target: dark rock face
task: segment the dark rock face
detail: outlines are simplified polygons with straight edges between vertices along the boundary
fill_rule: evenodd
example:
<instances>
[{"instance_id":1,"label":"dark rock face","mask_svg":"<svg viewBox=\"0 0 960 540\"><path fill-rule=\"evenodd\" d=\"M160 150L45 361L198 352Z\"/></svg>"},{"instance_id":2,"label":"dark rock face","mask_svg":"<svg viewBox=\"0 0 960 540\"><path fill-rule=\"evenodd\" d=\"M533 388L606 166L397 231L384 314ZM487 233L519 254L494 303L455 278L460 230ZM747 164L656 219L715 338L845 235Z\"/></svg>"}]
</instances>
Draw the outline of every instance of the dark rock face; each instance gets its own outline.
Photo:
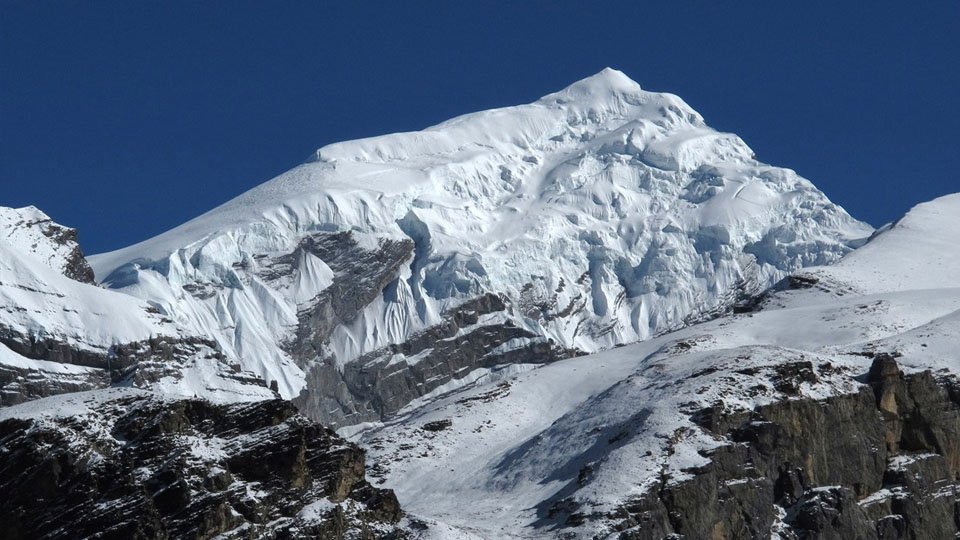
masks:
<instances>
[{"instance_id":1,"label":"dark rock face","mask_svg":"<svg viewBox=\"0 0 960 540\"><path fill-rule=\"evenodd\" d=\"M4 538L120 538L277 538L403 538L407 535L398 525L402 513L392 492L372 487L365 479L364 451L336 436L333 432L299 415L291 404L280 400L220 406L197 400L165 400L139 393L119 394L96 403L91 412L55 419L10 419L0 422L2 449L0 464L0 525Z\"/></svg>"},{"instance_id":2,"label":"dark rock face","mask_svg":"<svg viewBox=\"0 0 960 540\"><path fill-rule=\"evenodd\" d=\"M103 388L109 386L111 381L109 374L106 370L74 374L68 374L41 372L31 369L7 365L0 365L0 407L13 405L27 401L53 395Z\"/></svg>"},{"instance_id":3,"label":"dark rock face","mask_svg":"<svg viewBox=\"0 0 960 540\"><path fill-rule=\"evenodd\" d=\"M314 368L308 376L308 391L294 400L304 413L327 425L336 426L383 419L398 411L413 400L478 368L489 368L512 363L543 363L570 356L576 352L562 350L535 335L509 323L477 325L481 315L505 311L508 307L500 296L486 294L466 302L450 312L442 323L421 331L402 344L390 346L365 355L345 365L342 370L329 360ZM525 345L496 352L498 347L520 337L529 340ZM393 360L396 354L402 354L407 358L417 356L417 362Z\"/></svg>"},{"instance_id":4,"label":"dark rock face","mask_svg":"<svg viewBox=\"0 0 960 540\"><path fill-rule=\"evenodd\" d=\"M878 538L878 527L868 518L851 491L845 487L831 486L808 491L792 509L791 523L795 537L837 540L864 540Z\"/></svg>"},{"instance_id":5,"label":"dark rock face","mask_svg":"<svg viewBox=\"0 0 960 540\"><path fill-rule=\"evenodd\" d=\"M425 431L432 432L443 431L452 427L452 420L448 419L442 419L444 420L439 420L425 423L421 428Z\"/></svg>"},{"instance_id":6,"label":"dark rock face","mask_svg":"<svg viewBox=\"0 0 960 540\"><path fill-rule=\"evenodd\" d=\"M287 279L297 271L306 257L317 257L333 271L332 283L316 297L300 306L297 328L285 348L307 372L306 388L293 401L305 415L332 427L385 419L414 400L453 380L461 378L478 368L492 368L513 363L542 363L573 355L576 351L561 350L545 339L509 322L479 324L481 315L511 311L504 297L488 293L470 298L444 314L444 320L409 337L405 342L384 347L343 364L328 352L329 339L338 326L352 324L370 303L382 296L387 298L396 293L400 273L407 264L416 269L423 264L428 240L415 233L416 224L404 222L413 239L380 239L375 247L358 243L352 232L318 233L305 237L293 252L270 260L260 260L259 277L269 282ZM416 362L395 359L400 354L408 358L416 356ZM516 346L500 348L513 340Z\"/></svg>"},{"instance_id":7,"label":"dark rock face","mask_svg":"<svg viewBox=\"0 0 960 540\"><path fill-rule=\"evenodd\" d=\"M808 539L953 539L960 531L960 387L955 380L936 380L930 372L904 376L891 355L878 354L860 392L823 399L788 399L760 407L750 413L724 414L723 410L703 409L692 417L701 427L730 441L707 455L712 462L692 472L695 478L675 484L664 478L660 488L626 504L612 516L623 539L684 538L769 538L774 530L783 538ZM786 368L785 378L804 378L804 365Z\"/></svg>"},{"instance_id":8,"label":"dark rock face","mask_svg":"<svg viewBox=\"0 0 960 540\"><path fill-rule=\"evenodd\" d=\"M27 358L121 372L142 362L150 360L171 361L185 357L196 352L196 348L202 346L215 349L217 345L213 341L195 337L183 338L160 336L138 342L116 344L106 350L82 349L57 340L24 335L0 323L0 342L14 352ZM223 354L216 353L220 359Z\"/></svg>"},{"instance_id":9,"label":"dark rock face","mask_svg":"<svg viewBox=\"0 0 960 540\"><path fill-rule=\"evenodd\" d=\"M64 227L51 220L47 220L36 224L44 235L54 242L71 248L66 258L63 272L65 276L80 282L91 284L95 284L95 276L78 243L76 229Z\"/></svg>"}]
</instances>

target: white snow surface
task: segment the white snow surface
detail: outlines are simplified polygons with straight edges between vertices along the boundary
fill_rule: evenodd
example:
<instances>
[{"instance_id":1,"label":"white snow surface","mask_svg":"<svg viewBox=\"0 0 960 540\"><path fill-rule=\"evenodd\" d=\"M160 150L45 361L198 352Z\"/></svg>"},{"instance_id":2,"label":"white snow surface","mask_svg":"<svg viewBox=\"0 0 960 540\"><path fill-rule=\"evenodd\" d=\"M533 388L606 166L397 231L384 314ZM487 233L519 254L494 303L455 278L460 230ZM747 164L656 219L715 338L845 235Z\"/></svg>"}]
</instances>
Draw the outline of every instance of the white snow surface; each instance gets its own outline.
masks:
<instances>
[{"instance_id":1,"label":"white snow surface","mask_svg":"<svg viewBox=\"0 0 960 540\"><path fill-rule=\"evenodd\" d=\"M419 258L399 276L396 298L382 298L369 305L352 325L339 327L331 339L331 353L341 363L391 343L402 343L412 333L441 321L443 311L483 292L504 294L515 303L540 307L511 315L513 322L564 347L591 352L647 338L730 301L740 288L764 288L800 266L833 263L873 229L851 218L794 171L762 164L739 137L710 129L701 116L675 95L645 91L621 72L607 69L533 103L464 115L427 129L334 144L319 149L310 161L166 233L130 247L89 258L99 280L111 287L151 302L192 332L215 337L224 351L247 369L278 383L282 396L293 397L304 387L304 372L280 346L293 335L298 311L331 283L331 269L314 256L290 280L269 284L257 275L259 260L293 252L301 238L314 233L351 230L364 245L375 246L378 238L413 238ZM211 293L206 299L191 295L182 287L200 285Z\"/></svg>"},{"instance_id":2,"label":"white snow surface","mask_svg":"<svg viewBox=\"0 0 960 540\"><path fill-rule=\"evenodd\" d=\"M862 384L854 378L867 372L872 361L864 352L900 352L899 364L904 371L933 370L939 376L960 376L960 250L952 249L960 235L960 193L920 205L837 265L802 272L820 279L814 287L774 292L760 311L723 317L635 344L587 356L560 361L535 370L459 390L391 422L350 435L368 449L370 460L383 466L384 487L394 488L405 510L458 527L482 538L550 538L559 532L537 526L554 500L567 497L581 505L579 511L601 516L654 486L662 474L675 483L688 477L684 469L707 462L700 452L722 444L689 420L692 411L719 404L729 410L747 410L776 399L821 398L860 390ZM798 396L784 396L773 387L771 379L776 366L795 361L811 361L819 382L801 384ZM581 537L617 537L611 523L600 519L566 531ZM452 427L436 432L421 429L426 422L451 419Z\"/></svg>"},{"instance_id":3,"label":"white snow surface","mask_svg":"<svg viewBox=\"0 0 960 540\"><path fill-rule=\"evenodd\" d=\"M814 275L825 275L836 281L849 282L860 292L875 292L898 291L909 289L940 289L960 286L960 250L957 245L960 235L954 223L960 218L960 194L951 194L917 206L862 247L829 268L819 269Z\"/></svg>"},{"instance_id":4,"label":"white snow surface","mask_svg":"<svg viewBox=\"0 0 960 540\"><path fill-rule=\"evenodd\" d=\"M32 225L50 221L47 216L33 207L17 209L0 207L0 331L11 331L25 338L40 341L51 340L77 350L90 352L102 356L110 354L112 347L140 342L159 337L175 339L197 336L166 317L148 301L68 278L62 273L72 249L51 241ZM165 376L150 385L157 392L188 397L204 397L216 402L228 402L273 399L274 395L267 387L238 380L232 368L207 353L212 352L201 347L195 358L184 359L179 376ZM28 370L37 376L54 378L103 372L101 368L74 365L24 357L0 343L0 365L19 371Z\"/></svg>"}]
</instances>

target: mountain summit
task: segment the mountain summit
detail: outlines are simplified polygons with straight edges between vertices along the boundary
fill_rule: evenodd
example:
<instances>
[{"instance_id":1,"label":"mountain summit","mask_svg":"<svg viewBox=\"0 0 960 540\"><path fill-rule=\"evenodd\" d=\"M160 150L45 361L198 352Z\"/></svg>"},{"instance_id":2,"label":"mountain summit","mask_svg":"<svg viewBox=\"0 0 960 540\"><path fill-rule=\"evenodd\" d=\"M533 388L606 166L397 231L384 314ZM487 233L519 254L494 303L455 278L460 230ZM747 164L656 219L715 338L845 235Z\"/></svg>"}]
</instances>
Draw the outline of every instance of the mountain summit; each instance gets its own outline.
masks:
<instances>
[{"instance_id":1,"label":"mountain summit","mask_svg":"<svg viewBox=\"0 0 960 540\"><path fill-rule=\"evenodd\" d=\"M739 136L715 131L677 96L646 91L619 71L608 69L530 104L467 114L426 129L328 145L318 150L314 159L165 234L119 251L90 257L97 275L106 286L142 298L191 332L215 337L225 354L272 383L314 418L340 425L383 418L410 403L500 369L588 353L639 340L720 313L741 297L762 290L801 266L833 263L872 232L792 171L760 163Z\"/></svg>"}]
</instances>

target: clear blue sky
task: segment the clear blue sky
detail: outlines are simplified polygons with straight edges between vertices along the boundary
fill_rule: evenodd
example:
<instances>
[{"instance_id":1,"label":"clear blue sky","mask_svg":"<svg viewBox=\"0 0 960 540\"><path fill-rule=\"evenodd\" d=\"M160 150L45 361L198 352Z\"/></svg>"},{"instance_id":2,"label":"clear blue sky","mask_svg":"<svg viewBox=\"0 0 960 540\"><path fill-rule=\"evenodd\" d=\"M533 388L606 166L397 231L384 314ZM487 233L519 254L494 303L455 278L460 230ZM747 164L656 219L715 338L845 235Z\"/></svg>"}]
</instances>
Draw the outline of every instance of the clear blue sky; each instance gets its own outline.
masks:
<instances>
[{"instance_id":1,"label":"clear blue sky","mask_svg":"<svg viewBox=\"0 0 960 540\"><path fill-rule=\"evenodd\" d=\"M61 222L78 228L87 253L117 248L164 231L298 164L319 146L336 141L425 127L461 113L531 101L610 65L625 72L647 89L677 93L699 111L714 128L739 133L764 161L798 170L854 215L877 226L895 218L917 202L960 189L960 1L886 2L541 2L145 2L0 1L0 206L36 205Z\"/></svg>"}]
</instances>

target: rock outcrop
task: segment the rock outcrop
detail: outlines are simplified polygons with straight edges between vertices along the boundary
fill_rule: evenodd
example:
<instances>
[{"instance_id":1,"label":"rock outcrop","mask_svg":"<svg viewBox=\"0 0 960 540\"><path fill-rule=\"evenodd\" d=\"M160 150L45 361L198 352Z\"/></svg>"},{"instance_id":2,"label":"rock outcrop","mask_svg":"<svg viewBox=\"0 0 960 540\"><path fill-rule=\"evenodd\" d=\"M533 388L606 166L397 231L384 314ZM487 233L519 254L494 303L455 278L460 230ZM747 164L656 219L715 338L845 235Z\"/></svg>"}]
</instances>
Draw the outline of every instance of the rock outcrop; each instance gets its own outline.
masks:
<instances>
[{"instance_id":1,"label":"rock outcrop","mask_svg":"<svg viewBox=\"0 0 960 540\"><path fill-rule=\"evenodd\" d=\"M76 229L66 227L55 222L43 212L31 206L17 209L0 207L0 239L18 247L67 277L76 281L91 284L95 283L94 272L85 257L78 243Z\"/></svg>"},{"instance_id":2,"label":"rock outcrop","mask_svg":"<svg viewBox=\"0 0 960 540\"><path fill-rule=\"evenodd\" d=\"M199 400L175 400L133 390L110 389L50 398L7 410L0 421L0 441L3 449L0 464L0 528L8 539L47 538L285 538L403 538L406 534L398 524L402 514L392 491L374 488L365 479L364 451L300 415L290 403L278 400L222 406Z\"/></svg>"},{"instance_id":3,"label":"rock outcrop","mask_svg":"<svg viewBox=\"0 0 960 540\"><path fill-rule=\"evenodd\" d=\"M0 364L0 407L13 405L27 401L44 397L73 392L83 391L108 387L111 383L111 378L109 372L105 370L40 370L33 366L22 366L7 364Z\"/></svg>"},{"instance_id":4,"label":"rock outcrop","mask_svg":"<svg viewBox=\"0 0 960 540\"><path fill-rule=\"evenodd\" d=\"M350 232L319 234L305 237L292 254L279 258L275 266L281 266L286 263L293 269L303 271L299 262L306 256L316 257L326 265L333 274L330 285L298 310L298 324L294 339L287 346L292 356L303 364L319 356L324 357L324 349L331 334L337 326L352 323L366 306L382 293L390 282L396 279L403 264L412 256L414 245L412 241L406 240L397 241L381 239L375 249L366 249L358 244Z\"/></svg>"},{"instance_id":5,"label":"rock outcrop","mask_svg":"<svg viewBox=\"0 0 960 540\"><path fill-rule=\"evenodd\" d=\"M717 437L730 441L707 454L710 464L689 472L694 478L674 483L665 477L658 488L624 506L610 518L617 520L620 539L698 538L730 539L742 538L821 539L890 539L953 538L960 533L960 386L955 379L938 379L929 371L904 376L892 355L878 354L859 392L815 400L807 398L783 400L762 406L749 413L724 414L722 410L706 409L694 413L694 421ZM576 525L586 518L582 513L570 513L566 523Z\"/></svg>"}]
</instances>

